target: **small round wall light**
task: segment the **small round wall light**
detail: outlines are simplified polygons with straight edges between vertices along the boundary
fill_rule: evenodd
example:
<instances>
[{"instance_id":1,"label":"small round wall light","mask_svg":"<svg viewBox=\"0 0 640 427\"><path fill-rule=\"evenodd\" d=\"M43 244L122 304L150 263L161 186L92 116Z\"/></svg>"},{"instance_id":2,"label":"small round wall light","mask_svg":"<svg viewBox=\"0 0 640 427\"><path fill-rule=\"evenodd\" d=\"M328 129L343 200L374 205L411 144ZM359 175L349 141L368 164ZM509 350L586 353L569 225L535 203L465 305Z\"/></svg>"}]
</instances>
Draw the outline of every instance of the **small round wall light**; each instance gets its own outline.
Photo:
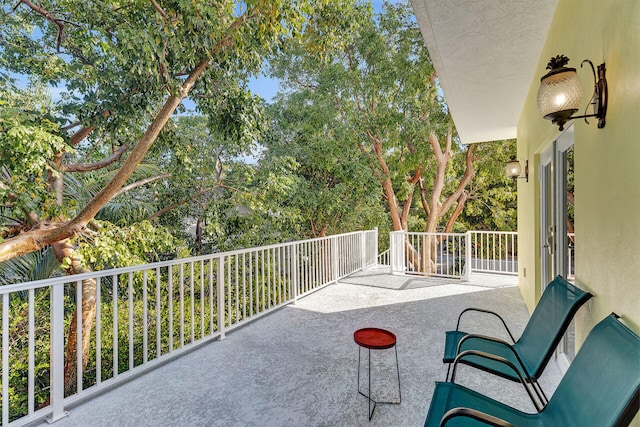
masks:
<instances>
[{"instance_id":1,"label":"small round wall light","mask_svg":"<svg viewBox=\"0 0 640 427\"><path fill-rule=\"evenodd\" d=\"M523 174L521 162L514 156L506 165L506 173L508 177L514 180L517 179L525 179L528 183L528 160L521 159L524 163L524 174Z\"/></svg>"}]
</instances>

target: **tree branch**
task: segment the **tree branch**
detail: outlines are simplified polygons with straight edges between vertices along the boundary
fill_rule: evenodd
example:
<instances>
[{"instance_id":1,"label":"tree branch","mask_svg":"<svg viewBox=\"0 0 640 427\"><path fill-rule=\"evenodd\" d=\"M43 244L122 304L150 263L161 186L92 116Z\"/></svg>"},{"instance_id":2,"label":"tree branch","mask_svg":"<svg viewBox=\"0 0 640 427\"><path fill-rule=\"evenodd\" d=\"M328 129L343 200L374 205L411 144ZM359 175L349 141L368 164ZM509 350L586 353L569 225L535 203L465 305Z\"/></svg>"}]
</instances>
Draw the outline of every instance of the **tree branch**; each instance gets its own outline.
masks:
<instances>
[{"instance_id":1,"label":"tree branch","mask_svg":"<svg viewBox=\"0 0 640 427\"><path fill-rule=\"evenodd\" d=\"M151 2L154 8L165 20L169 22L171 21L168 15L163 9L155 0L151 0Z\"/></svg>"},{"instance_id":2,"label":"tree branch","mask_svg":"<svg viewBox=\"0 0 640 427\"><path fill-rule=\"evenodd\" d=\"M82 123L80 121L76 121L76 122L71 123L68 125L61 127L60 130L62 130L64 132L68 131L76 127L81 126Z\"/></svg>"},{"instance_id":3,"label":"tree branch","mask_svg":"<svg viewBox=\"0 0 640 427\"><path fill-rule=\"evenodd\" d=\"M29 0L20 0L18 4L22 3L54 24L58 27L58 33L56 41L56 49L59 53L65 28L65 24L77 25L67 20L58 18L57 18L51 13L39 5L35 4Z\"/></svg>"},{"instance_id":4,"label":"tree branch","mask_svg":"<svg viewBox=\"0 0 640 427\"><path fill-rule=\"evenodd\" d=\"M99 162L89 164L85 163L81 164L61 165L62 172L86 172L101 169L110 165L120 160L123 154L128 150L129 146L127 145L123 145L114 153L109 157Z\"/></svg>"},{"instance_id":5,"label":"tree branch","mask_svg":"<svg viewBox=\"0 0 640 427\"><path fill-rule=\"evenodd\" d=\"M176 208L193 200L202 195L215 190L221 186L214 186L216 187L204 189L180 201L165 207L147 218L148 221L152 221L164 214Z\"/></svg>"},{"instance_id":6,"label":"tree branch","mask_svg":"<svg viewBox=\"0 0 640 427\"><path fill-rule=\"evenodd\" d=\"M128 191L133 189L155 181L173 176L171 173L166 173L160 175L140 180L128 185L121 188L114 196L114 198Z\"/></svg>"},{"instance_id":7,"label":"tree branch","mask_svg":"<svg viewBox=\"0 0 640 427\"><path fill-rule=\"evenodd\" d=\"M419 166L414 173L412 177L407 179L407 181L411 186L411 191L407 195L406 199L403 203L403 208L401 214L401 222L403 229L408 230L408 217L412 203L415 184L421 181L421 166Z\"/></svg>"},{"instance_id":8,"label":"tree branch","mask_svg":"<svg viewBox=\"0 0 640 427\"><path fill-rule=\"evenodd\" d=\"M82 141L94 130L94 125L84 126L73 134L69 139L70 146L76 146ZM64 131L69 130L81 125L81 122L75 122L61 129ZM109 117L111 112L107 110L99 113L101 115L105 118Z\"/></svg>"},{"instance_id":9,"label":"tree branch","mask_svg":"<svg viewBox=\"0 0 640 427\"><path fill-rule=\"evenodd\" d=\"M430 198L430 205L434 218L430 216L428 221L429 231L433 231L435 226L436 225L440 215L440 199L444 185L447 161L445 154L443 154L437 135L432 131L429 135L429 140L437 161L437 168L433 186Z\"/></svg>"},{"instance_id":10,"label":"tree branch","mask_svg":"<svg viewBox=\"0 0 640 427\"><path fill-rule=\"evenodd\" d=\"M419 183L420 193L421 199L421 203L424 211L427 217L431 216L430 215L430 210L426 195L426 189L424 185L424 180L420 178Z\"/></svg>"},{"instance_id":11,"label":"tree branch","mask_svg":"<svg viewBox=\"0 0 640 427\"><path fill-rule=\"evenodd\" d=\"M440 159L443 155L443 154L437 135L433 132L431 132L428 137L433 150L436 157L436 159L440 160Z\"/></svg>"},{"instance_id":12,"label":"tree branch","mask_svg":"<svg viewBox=\"0 0 640 427\"><path fill-rule=\"evenodd\" d=\"M475 146L472 144L468 146L467 151L465 157L465 171L456 189L447 199L443 204L441 214L442 215L447 212L455 201L458 200L464 191L465 188L472 180L475 175L473 169L473 150Z\"/></svg>"},{"instance_id":13,"label":"tree branch","mask_svg":"<svg viewBox=\"0 0 640 427\"><path fill-rule=\"evenodd\" d=\"M464 190L458 199L457 204L455 208L447 222L445 229L445 233L450 233L452 230L455 222L461 213L469 197L469 193L465 190Z\"/></svg>"}]
</instances>

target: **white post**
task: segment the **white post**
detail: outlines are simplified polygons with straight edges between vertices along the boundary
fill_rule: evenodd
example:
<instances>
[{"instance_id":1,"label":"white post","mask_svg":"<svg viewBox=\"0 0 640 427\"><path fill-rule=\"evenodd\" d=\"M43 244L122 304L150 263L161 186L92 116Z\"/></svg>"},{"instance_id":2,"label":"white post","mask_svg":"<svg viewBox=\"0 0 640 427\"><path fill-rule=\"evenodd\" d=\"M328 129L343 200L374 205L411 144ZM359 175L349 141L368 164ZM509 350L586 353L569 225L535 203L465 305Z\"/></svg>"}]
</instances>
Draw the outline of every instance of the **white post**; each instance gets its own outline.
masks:
<instances>
[{"instance_id":1,"label":"white post","mask_svg":"<svg viewBox=\"0 0 640 427\"><path fill-rule=\"evenodd\" d=\"M6 293L2 295L2 374L2 402L9 402L9 319L9 304L10 294ZM2 425L5 426L9 424L9 404L2 404Z\"/></svg>"},{"instance_id":2,"label":"white post","mask_svg":"<svg viewBox=\"0 0 640 427\"><path fill-rule=\"evenodd\" d=\"M393 274L396 267L396 252L397 250L396 245L395 236L394 232L390 232L389 239L389 257L390 269L389 274Z\"/></svg>"},{"instance_id":3,"label":"white post","mask_svg":"<svg viewBox=\"0 0 640 427\"><path fill-rule=\"evenodd\" d=\"M361 258L360 269L364 269L367 265L367 232L365 231L361 231L363 232L360 232L361 243L360 248L361 254Z\"/></svg>"},{"instance_id":4,"label":"white post","mask_svg":"<svg viewBox=\"0 0 640 427\"><path fill-rule=\"evenodd\" d=\"M465 258L464 281L470 281L471 271L471 251L472 245L471 232L467 231L465 234Z\"/></svg>"},{"instance_id":5,"label":"white post","mask_svg":"<svg viewBox=\"0 0 640 427\"><path fill-rule=\"evenodd\" d=\"M374 234L373 251L373 255L372 253L374 263L377 264L379 249L378 244L379 235L378 231L378 227L374 227Z\"/></svg>"},{"instance_id":6,"label":"white post","mask_svg":"<svg viewBox=\"0 0 640 427\"><path fill-rule=\"evenodd\" d=\"M69 415L64 409L64 308L64 284L59 284L51 286L51 323L50 327L51 343L51 368L50 372L51 392L51 398L52 416L46 420L51 424Z\"/></svg>"},{"instance_id":7,"label":"white post","mask_svg":"<svg viewBox=\"0 0 640 427\"><path fill-rule=\"evenodd\" d=\"M219 257L217 264L218 269L217 274L217 294L218 316L218 328L220 333L219 340L223 340L225 337L225 318L224 295L224 257Z\"/></svg>"},{"instance_id":8,"label":"white post","mask_svg":"<svg viewBox=\"0 0 640 427\"><path fill-rule=\"evenodd\" d=\"M294 244L292 247L293 267L292 283L293 291L292 289L293 301L293 305L297 304L298 292L299 281L298 262L298 245Z\"/></svg>"},{"instance_id":9,"label":"white post","mask_svg":"<svg viewBox=\"0 0 640 427\"><path fill-rule=\"evenodd\" d=\"M407 270L405 251L405 235L408 234L404 231L392 231L390 234L390 250L389 254L390 258L390 274L404 274Z\"/></svg>"},{"instance_id":10,"label":"white post","mask_svg":"<svg viewBox=\"0 0 640 427\"><path fill-rule=\"evenodd\" d=\"M331 249L332 247L331 254L332 276L332 281L337 283L339 273L339 269L338 244L338 238L334 236L331 241Z\"/></svg>"}]
</instances>

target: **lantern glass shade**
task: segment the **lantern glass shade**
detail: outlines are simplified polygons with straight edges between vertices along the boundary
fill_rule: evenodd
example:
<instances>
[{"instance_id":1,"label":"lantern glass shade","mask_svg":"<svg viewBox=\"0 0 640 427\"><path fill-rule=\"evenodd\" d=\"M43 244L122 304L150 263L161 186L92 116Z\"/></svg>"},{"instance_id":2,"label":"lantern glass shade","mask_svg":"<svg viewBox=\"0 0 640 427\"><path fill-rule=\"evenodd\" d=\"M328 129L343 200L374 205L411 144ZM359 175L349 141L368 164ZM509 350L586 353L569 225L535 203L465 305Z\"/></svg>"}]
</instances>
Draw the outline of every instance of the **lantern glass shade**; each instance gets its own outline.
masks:
<instances>
[{"instance_id":1,"label":"lantern glass shade","mask_svg":"<svg viewBox=\"0 0 640 427\"><path fill-rule=\"evenodd\" d=\"M565 68L556 72L551 72L544 76L541 81L537 96L537 107L545 119L553 119L557 117L569 117L574 113L578 111L582 96L582 86L579 78L574 68Z\"/></svg>"},{"instance_id":2,"label":"lantern glass shade","mask_svg":"<svg viewBox=\"0 0 640 427\"><path fill-rule=\"evenodd\" d=\"M509 178L516 178L520 176L521 172L521 165L519 161L514 159L514 160L509 161L506 166L506 173Z\"/></svg>"}]
</instances>

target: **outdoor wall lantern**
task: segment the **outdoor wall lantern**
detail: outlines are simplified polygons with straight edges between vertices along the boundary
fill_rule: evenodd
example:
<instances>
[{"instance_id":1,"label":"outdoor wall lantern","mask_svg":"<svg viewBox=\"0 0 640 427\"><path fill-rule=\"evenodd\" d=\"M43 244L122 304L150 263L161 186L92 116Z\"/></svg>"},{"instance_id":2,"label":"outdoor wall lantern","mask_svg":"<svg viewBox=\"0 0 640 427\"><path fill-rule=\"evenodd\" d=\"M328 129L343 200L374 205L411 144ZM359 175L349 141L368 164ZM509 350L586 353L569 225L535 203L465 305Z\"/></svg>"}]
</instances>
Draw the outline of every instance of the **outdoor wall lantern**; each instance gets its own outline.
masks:
<instances>
[{"instance_id":1,"label":"outdoor wall lantern","mask_svg":"<svg viewBox=\"0 0 640 427\"><path fill-rule=\"evenodd\" d=\"M522 166L520 161L513 156L506 166L506 173L508 177L514 180L517 179L525 179L528 183L528 160L521 159L524 163L524 175L522 175Z\"/></svg>"},{"instance_id":2,"label":"outdoor wall lantern","mask_svg":"<svg viewBox=\"0 0 640 427\"><path fill-rule=\"evenodd\" d=\"M570 59L563 55L559 55L550 59L546 68L550 70L547 74L542 77L537 96L537 106L544 118L559 126L559 130L563 131L565 122L577 118L584 118L588 124L587 117L598 117L598 128L604 128L607 106L608 90L605 75L605 62L598 66L598 79L596 82L596 73L592 62L587 59L581 62L581 67L586 61L591 66L594 80L594 92L589 103L593 106L594 114L578 116L572 116L578 111L582 95L582 85L575 68L564 67Z\"/></svg>"}]
</instances>

